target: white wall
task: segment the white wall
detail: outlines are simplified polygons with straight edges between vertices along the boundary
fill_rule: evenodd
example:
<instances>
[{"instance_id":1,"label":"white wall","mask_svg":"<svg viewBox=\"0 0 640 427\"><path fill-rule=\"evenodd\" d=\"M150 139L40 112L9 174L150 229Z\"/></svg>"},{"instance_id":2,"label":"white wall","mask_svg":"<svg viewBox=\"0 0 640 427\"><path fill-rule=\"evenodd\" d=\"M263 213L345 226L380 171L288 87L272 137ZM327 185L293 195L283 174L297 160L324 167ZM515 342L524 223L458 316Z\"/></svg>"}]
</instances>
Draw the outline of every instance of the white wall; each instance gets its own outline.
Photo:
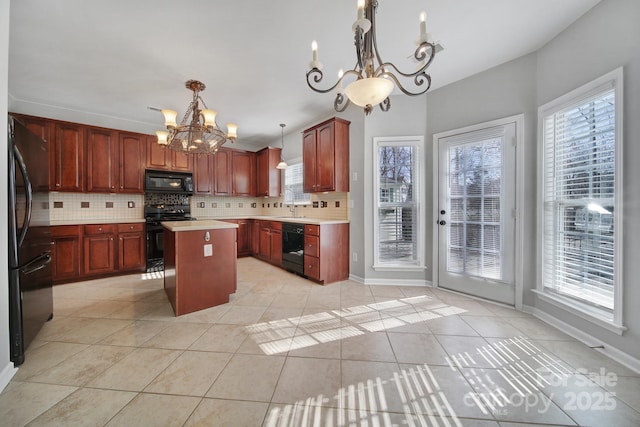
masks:
<instances>
[{"instance_id":1,"label":"white wall","mask_svg":"<svg viewBox=\"0 0 640 427\"><path fill-rule=\"evenodd\" d=\"M586 331L597 340L605 344L605 352L611 345L640 361L640 287L637 282L640 275L640 264L637 257L640 251L640 192L637 187L640 180L640 119L640 2L636 0L605 0L598 5L540 50L538 56L537 85L537 104L541 105L566 93L614 69L623 66L624 80L623 148L624 158L623 188L624 228L622 281L624 294L623 313L623 323L629 329L622 336L606 331L540 300L535 300L535 307L582 331Z\"/></svg>"},{"instance_id":2,"label":"white wall","mask_svg":"<svg viewBox=\"0 0 640 427\"><path fill-rule=\"evenodd\" d=\"M9 27L9 0L0 0L0 59L3 59L0 63L0 144L3 148L0 152L0 172L0 221L0 247L5 248L0 257L0 376L0 391L5 387L14 372L13 365L10 361L8 315L8 257L6 256L8 244L7 226L8 222L7 213L8 208L7 201L7 148L8 144L7 133L8 73Z\"/></svg>"},{"instance_id":3,"label":"white wall","mask_svg":"<svg viewBox=\"0 0 640 427\"><path fill-rule=\"evenodd\" d=\"M537 52L517 59L429 93L427 97L427 134L429 139L436 133L490 120L525 113L524 159L525 195L522 213L525 230L523 238L524 252L524 304L534 308L540 315L549 315L574 328L594 343L604 343L606 352L612 355L618 350L635 359L630 362L640 364L640 313L637 308L640 301L640 287L636 283L640 273L640 265L637 261L640 243L636 237L640 235L640 191L636 190L640 178L640 169L636 166L640 159L640 34L640 3L636 0L604 0ZM624 290L624 323L629 329L621 337L540 300L530 291L536 287L536 185L537 107L566 93L620 66L624 66L624 166L624 250L622 279ZM428 215L427 222L433 220Z\"/></svg>"},{"instance_id":4,"label":"white wall","mask_svg":"<svg viewBox=\"0 0 640 427\"><path fill-rule=\"evenodd\" d=\"M535 236L536 218L535 214L536 192L536 144L535 135L537 109L535 88L536 70L536 54L533 53L434 91L427 94L427 140L432 144L434 134L524 113L524 141L520 149L524 150L524 205L521 214L522 221L525 227L522 239L524 246L524 289L535 288L535 259L536 255ZM533 305L533 295L529 292L525 292L524 305ZM428 211L427 224L433 224L432 212ZM427 241L431 244L433 237L429 226ZM429 163L429 175L433 165Z\"/></svg>"}]
</instances>

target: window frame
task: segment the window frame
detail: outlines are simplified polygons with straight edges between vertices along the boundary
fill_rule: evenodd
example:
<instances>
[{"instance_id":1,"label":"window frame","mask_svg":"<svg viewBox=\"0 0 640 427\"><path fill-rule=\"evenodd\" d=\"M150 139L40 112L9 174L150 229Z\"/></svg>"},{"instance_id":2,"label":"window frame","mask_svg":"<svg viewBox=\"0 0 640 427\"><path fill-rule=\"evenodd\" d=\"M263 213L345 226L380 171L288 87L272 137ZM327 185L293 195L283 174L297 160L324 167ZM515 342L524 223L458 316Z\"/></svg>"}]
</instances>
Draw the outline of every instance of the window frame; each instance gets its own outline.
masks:
<instances>
[{"instance_id":1,"label":"window frame","mask_svg":"<svg viewBox=\"0 0 640 427\"><path fill-rule=\"evenodd\" d=\"M623 69L620 67L562 96L543 105L538 108L538 151L537 161L538 183L537 206L538 218L537 222L538 236L537 240L538 250L537 285L534 292L540 299L601 327L620 335L627 329L623 324L623 271L622 267L623 253L623 108ZM544 281L544 259L545 238L544 234L545 214L544 206L545 200L545 139L544 125L547 118L586 99L610 89L614 89L614 105L615 116L614 123L614 220L613 308L611 312L592 305L579 299L551 292L546 289Z\"/></svg>"},{"instance_id":2,"label":"window frame","mask_svg":"<svg viewBox=\"0 0 640 427\"><path fill-rule=\"evenodd\" d=\"M373 190L373 213L374 263L372 267L375 271L422 271L426 269L424 257L425 252L424 248L425 244L423 236L424 232L424 213L421 208L421 204L424 198L423 192L424 186L423 154L424 136L406 136L404 137L373 137ZM412 231L416 242L416 263L396 262L381 262L379 258L379 219L380 197L379 164L379 150L380 146L412 146L414 150L414 174L415 182L412 191L416 229Z\"/></svg>"}]
</instances>

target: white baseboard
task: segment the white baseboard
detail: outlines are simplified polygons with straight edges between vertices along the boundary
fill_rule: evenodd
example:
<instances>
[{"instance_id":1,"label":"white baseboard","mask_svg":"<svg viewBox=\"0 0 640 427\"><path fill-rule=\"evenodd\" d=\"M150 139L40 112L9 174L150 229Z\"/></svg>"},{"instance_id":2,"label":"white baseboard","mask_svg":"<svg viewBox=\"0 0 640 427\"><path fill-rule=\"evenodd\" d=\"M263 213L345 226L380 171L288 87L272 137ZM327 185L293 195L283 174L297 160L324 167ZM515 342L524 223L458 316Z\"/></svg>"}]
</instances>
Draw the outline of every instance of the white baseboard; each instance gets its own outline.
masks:
<instances>
[{"instance_id":1,"label":"white baseboard","mask_svg":"<svg viewBox=\"0 0 640 427\"><path fill-rule=\"evenodd\" d=\"M376 285L399 286L418 286L431 287L432 285L431 281L425 280L419 280L397 279L388 279L372 278L366 279L356 275L350 274L349 279L353 281L367 285Z\"/></svg>"},{"instance_id":2,"label":"white baseboard","mask_svg":"<svg viewBox=\"0 0 640 427\"><path fill-rule=\"evenodd\" d=\"M634 371L640 374L640 360L617 348L612 346L573 326L535 307L527 306L523 306L523 311L531 314L537 318L557 328L590 347L600 346L604 346L604 349L594 349L606 356Z\"/></svg>"},{"instance_id":3,"label":"white baseboard","mask_svg":"<svg viewBox=\"0 0 640 427\"><path fill-rule=\"evenodd\" d=\"M5 366L0 373L0 392L4 390L18 370L11 361L10 363Z\"/></svg>"}]
</instances>

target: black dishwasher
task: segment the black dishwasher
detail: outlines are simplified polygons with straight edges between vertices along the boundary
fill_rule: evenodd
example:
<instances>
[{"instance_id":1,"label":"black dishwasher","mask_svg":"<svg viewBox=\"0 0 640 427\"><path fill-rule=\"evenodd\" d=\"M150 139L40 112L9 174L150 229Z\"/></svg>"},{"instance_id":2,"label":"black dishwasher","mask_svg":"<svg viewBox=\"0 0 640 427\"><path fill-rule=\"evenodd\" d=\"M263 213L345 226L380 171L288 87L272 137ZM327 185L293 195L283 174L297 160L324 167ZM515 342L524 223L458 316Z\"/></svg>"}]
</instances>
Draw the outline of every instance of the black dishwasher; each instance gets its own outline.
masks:
<instances>
[{"instance_id":1,"label":"black dishwasher","mask_svg":"<svg viewBox=\"0 0 640 427\"><path fill-rule=\"evenodd\" d=\"M282 223L282 266L289 271L304 275L304 224L286 223Z\"/></svg>"}]
</instances>

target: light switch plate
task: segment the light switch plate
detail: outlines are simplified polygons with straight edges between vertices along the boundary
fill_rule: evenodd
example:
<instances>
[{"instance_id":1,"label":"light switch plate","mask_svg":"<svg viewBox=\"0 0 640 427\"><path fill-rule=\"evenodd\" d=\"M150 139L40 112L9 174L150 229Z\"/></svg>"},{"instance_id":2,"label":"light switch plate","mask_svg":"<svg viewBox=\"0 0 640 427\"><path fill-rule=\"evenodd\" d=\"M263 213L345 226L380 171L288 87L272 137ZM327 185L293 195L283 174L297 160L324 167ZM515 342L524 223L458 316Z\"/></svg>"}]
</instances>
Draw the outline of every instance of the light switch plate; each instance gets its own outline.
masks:
<instances>
[{"instance_id":1,"label":"light switch plate","mask_svg":"<svg viewBox=\"0 0 640 427\"><path fill-rule=\"evenodd\" d=\"M210 257L213 255L213 251L212 244L205 244L204 247L204 257Z\"/></svg>"}]
</instances>

